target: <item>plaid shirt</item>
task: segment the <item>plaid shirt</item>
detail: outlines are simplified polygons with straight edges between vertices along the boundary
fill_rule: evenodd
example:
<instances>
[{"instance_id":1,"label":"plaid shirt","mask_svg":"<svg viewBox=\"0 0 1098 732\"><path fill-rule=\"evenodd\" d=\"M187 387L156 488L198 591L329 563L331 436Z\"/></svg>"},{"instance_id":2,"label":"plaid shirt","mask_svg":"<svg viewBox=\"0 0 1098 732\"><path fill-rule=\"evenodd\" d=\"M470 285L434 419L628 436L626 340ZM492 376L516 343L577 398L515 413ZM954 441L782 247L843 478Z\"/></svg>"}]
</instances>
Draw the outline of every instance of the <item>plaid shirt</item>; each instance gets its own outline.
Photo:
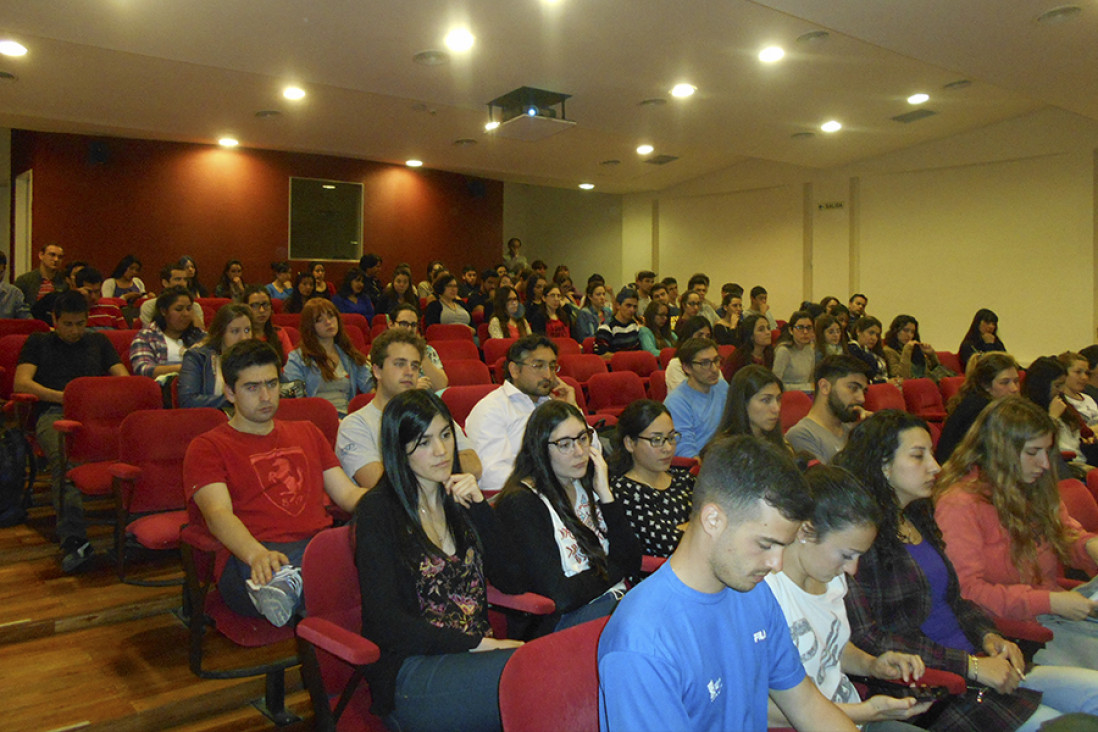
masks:
<instances>
[{"instance_id":1,"label":"plaid shirt","mask_svg":"<svg viewBox=\"0 0 1098 732\"><path fill-rule=\"evenodd\" d=\"M165 364L167 360L167 344L163 333L154 321L134 335L130 350L130 357L134 374L152 377L156 367ZM203 331L192 326L181 337L185 347L189 347L200 341L204 335Z\"/></svg>"},{"instance_id":2,"label":"plaid shirt","mask_svg":"<svg viewBox=\"0 0 1098 732\"><path fill-rule=\"evenodd\" d=\"M930 585L918 563L905 551L895 555L882 556L878 541L860 560L857 576L849 583L846 604L854 645L876 655L892 650L920 655L928 666L967 676L967 654L962 650L941 646L923 634L921 627L932 610ZM930 712L938 716L929 728L939 730L1015 730L1032 715L1041 699L1040 693L1019 688L1013 695L1003 695L988 689L980 702L975 691L936 706ZM985 634L996 631L991 619L973 603L961 598L956 574L945 553L927 500L911 503L906 516L942 557L949 575L947 593L949 605L970 642L979 649Z\"/></svg>"}]
</instances>

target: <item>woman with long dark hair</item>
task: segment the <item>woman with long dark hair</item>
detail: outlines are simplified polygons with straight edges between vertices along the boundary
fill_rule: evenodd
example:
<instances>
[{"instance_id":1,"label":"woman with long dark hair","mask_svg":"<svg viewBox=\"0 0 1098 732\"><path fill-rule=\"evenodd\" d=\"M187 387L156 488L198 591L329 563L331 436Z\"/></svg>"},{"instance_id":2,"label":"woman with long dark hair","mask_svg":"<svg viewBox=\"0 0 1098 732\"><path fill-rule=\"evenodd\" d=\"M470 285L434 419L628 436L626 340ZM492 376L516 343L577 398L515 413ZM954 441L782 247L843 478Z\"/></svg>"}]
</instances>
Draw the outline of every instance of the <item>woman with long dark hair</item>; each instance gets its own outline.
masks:
<instances>
[{"instance_id":1,"label":"woman with long dark hair","mask_svg":"<svg viewBox=\"0 0 1098 732\"><path fill-rule=\"evenodd\" d=\"M306 395L323 397L332 403L341 417L347 415L350 402L356 394L373 391L374 381L367 364L367 357L355 347L346 333L339 312L331 302L322 298L314 298L305 305L301 315L301 344L290 353L284 371L286 381L304 381Z\"/></svg>"},{"instance_id":2,"label":"woman with long dark hair","mask_svg":"<svg viewBox=\"0 0 1098 732\"><path fill-rule=\"evenodd\" d=\"M606 462L599 451L591 449L593 432L577 408L556 398L540 404L530 416L514 468L499 497L496 509L516 548L518 563L526 570L531 591L548 596L556 603L557 612L545 620L546 630L563 628L610 614L625 590L625 577L636 576L640 568L641 551L620 503L616 501L609 484Z\"/></svg>"},{"instance_id":3,"label":"woman with long dark hair","mask_svg":"<svg viewBox=\"0 0 1098 732\"><path fill-rule=\"evenodd\" d=\"M815 329L814 320L809 312L801 310L793 313L788 322L788 330L783 334L774 350L774 358L772 369L788 388L811 393L815 390L813 375L816 363L814 344L815 340Z\"/></svg>"},{"instance_id":4,"label":"woman with long dark hair","mask_svg":"<svg viewBox=\"0 0 1098 732\"><path fill-rule=\"evenodd\" d=\"M1094 672L1085 669L1041 666L1026 670L1020 649L997 632L991 618L975 603L962 597L962 587L935 520L930 499L940 468L933 458L930 433L924 420L897 410L881 410L857 426L832 464L849 470L868 489L884 512L874 544L862 557L845 602L855 645L873 654L893 650L919 655L928 666L963 675L972 684L966 694L939 702L942 711L923 725L935 730L1036 730L1043 722L1064 712L1081 711L1093 713L1098 705Z\"/></svg>"},{"instance_id":5,"label":"woman with long dark hair","mask_svg":"<svg viewBox=\"0 0 1098 732\"><path fill-rule=\"evenodd\" d=\"M524 316L524 310L518 294L512 287L500 285L497 289L493 305L493 311L489 323L489 333L491 338L519 338L529 334L531 330L529 324Z\"/></svg>"},{"instance_id":6,"label":"woman with long dark hair","mask_svg":"<svg viewBox=\"0 0 1098 732\"><path fill-rule=\"evenodd\" d=\"M361 314L369 321L373 318L374 313L373 304L364 293L366 286L366 274L358 268L352 268L346 273L342 282L336 293L331 299L336 308L343 314Z\"/></svg>"},{"instance_id":7,"label":"woman with long dark hair","mask_svg":"<svg viewBox=\"0 0 1098 732\"><path fill-rule=\"evenodd\" d=\"M677 346L678 340L670 325L670 310L668 305L653 299L647 307L643 315L645 325L640 328L639 333L641 348L651 353L658 358L662 349Z\"/></svg>"},{"instance_id":8,"label":"woman with long dark hair","mask_svg":"<svg viewBox=\"0 0 1098 732\"><path fill-rule=\"evenodd\" d=\"M458 278L451 273L443 271L435 279L432 285L432 289L436 299L429 303L425 309L424 320L426 325L439 324L459 324L471 327L471 316L464 303L458 296Z\"/></svg>"},{"instance_id":9,"label":"woman with long dark hair","mask_svg":"<svg viewBox=\"0 0 1098 732\"><path fill-rule=\"evenodd\" d=\"M882 332L882 324L878 319L872 316L862 316L853 324L854 338L847 345L848 353L865 362L870 371L867 377L870 383L883 383L889 380L888 366L884 355L881 336Z\"/></svg>"},{"instance_id":10,"label":"woman with long dark hair","mask_svg":"<svg viewBox=\"0 0 1098 732\"><path fill-rule=\"evenodd\" d=\"M274 325L271 319L273 311L269 291L266 286L258 285L250 285L245 289L242 299L252 312L254 337L269 343L279 355L280 360L284 363L294 347L291 338L283 328Z\"/></svg>"},{"instance_id":11,"label":"woman with long dark hair","mask_svg":"<svg viewBox=\"0 0 1098 732\"><path fill-rule=\"evenodd\" d=\"M180 285L165 290L156 300L156 314L152 322L135 335L130 348L130 359L135 375L158 377L179 372L185 351L204 337L204 332L193 325L193 300L189 291Z\"/></svg>"},{"instance_id":12,"label":"woman with long dark hair","mask_svg":"<svg viewBox=\"0 0 1098 732\"><path fill-rule=\"evenodd\" d=\"M239 303L245 287L243 280L243 266L239 260L234 259L226 262L221 276L215 288L215 296L221 298L229 298Z\"/></svg>"},{"instance_id":13,"label":"woman with long dark hair","mask_svg":"<svg viewBox=\"0 0 1098 732\"><path fill-rule=\"evenodd\" d=\"M731 381L723 415L715 436L727 436L745 434L768 440L786 451L792 452L782 433L780 416L782 396L784 389L782 382L770 370L756 364L749 364L736 372Z\"/></svg>"},{"instance_id":14,"label":"woman with long dark hair","mask_svg":"<svg viewBox=\"0 0 1098 732\"><path fill-rule=\"evenodd\" d=\"M969 363L964 383L958 392L946 404L947 416L934 454L939 463L944 463L986 406L994 400L1019 393L1020 389L1019 366L1013 357L1006 353L993 352L980 355Z\"/></svg>"},{"instance_id":15,"label":"woman with long dark hair","mask_svg":"<svg viewBox=\"0 0 1098 732\"><path fill-rule=\"evenodd\" d=\"M842 355L848 352L847 342L842 325L834 316L825 313L816 317L814 324L815 337L814 341L816 352L815 358L817 363L829 355Z\"/></svg>"},{"instance_id":16,"label":"woman with long dark hair","mask_svg":"<svg viewBox=\"0 0 1098 732\"><path fill-rule=\"evenodd\" d=\"M598 280L591 280L587 286L584 302L577 316L574 334L577 341L581 342L586 338L595 336L599 327L611 317L606 306L606 289L604 283Z\"/></svg>"},{"instance_id":17,"label":"woman with long dark hair","mask_svg":"<svg viewBox=\"0 0 1098 732\"><path fill-rule=\"evenodd\" d=\"M315 290L314 296L329 299L336 292L334 283L326 280L326 268L323 262L317 261L308 262L307 271L312 274L314 280Z\"/></svg>"},{"instance_id":18,"label":"woman with long dark hair","mask_svg":"<svg viewBox=\"0 0 1098 732\"><path fill-rule=\"evenodd\" d=\"M543 304L527 310L530 314L529 323L533 332L546 335L551 338L573 338L572 330L575 322L570 304L564 298L561 286L554 283L545 288L543 296Z\"/></svg>"},{"instance_id":19,"label":"woman with long dark hair","mask_svg":"<svg viewBox=\"0 0 1098 732\"><path fill-rule=\"evenodd\" d=\"M615 449L609 460L611 491L624 508L625 514L646 555L668 557L676 548L690 514L694 480L688 469L671 466L680 435L675 429L671 414L662 403L652 400L637 400L628 405L618 418Z\"/></svg>"},{"instance_id":20,"label":"woman with long dark hair","mask_svg":"<svg viewBox=\"0 0 1098 732\"><path fill-rule=\"evenodd\" d=\"M271 262L271 268L274 273L274 279L264 287L272 300L279 300L283 301L287 300L291 297L293 290L293 280L292 269L287 261Z\"/></svg>"},{"instance_id":21,"label":"woman with long dark hair","mask_svg":"<svg viewBox=\"0 0 1098 732\"><path fill-rule=\"evenodd\" d=\"M412 283L412 275L409 268L398 266L394 271L392 282L383 291L376 312L391 316L393 310L400 304L410 305L418 315L420 311L419 300Z\"/></svg>"},{"instance_id":22,"label":"woman with long dark hair","mask_svg":"<svg viewBox=\"0 0 1098 732\"><path fill-rule=\"evenodd\" d=\"M998 315L993 311L983 307L977 311L959 347L959 355L962 365L966 370L973 355L996 351L1006 351L1005 346L998 336Z\"/></svg>"},{"instance_id":23,"label":"woman with long dark hair","mask_svg":"<svg viewBox=\"0 0 1098 732\"><path fill-rule=\"evenodd\" d=\"M285 302L283 309L284 312L294 314L302 312L305 303L316 296L315 285L315 280L312 274L308 272L301 272L295 280L292 294Z\"/></svg>"},{"instance_id":24,"label":"woman with long dark hair","mask_svg":"<svg viewBox=\"0 0 1098 732\"><path fill-rule=\"evenodd\" d=\"M919 326L918 322L913 316L900 314L894 318L884 339L883 353L888 365L889 377L904 379L931 377L934 370L941 365L931 344L923 343L918 330Z\"/></svg>"},{"instance_id":25,"label":"woman with long dark hair","mask_svg":"<svg viewBox=\"0 0 1098 732\"><path fill-rule=\"evenodd\" d=\"M109 278L103 281L101 288L102 296L109 298L122 298L129 304L143 296L146 291L145 283L138 277L143 264L133 254L128 254L121 259L112 272Z\"/></svg>"},{"instance_id":26,"label":"woman with long dark hair","mask_svg":"<svg viewBox=\"0 0 1098 732\"><path fill-rule=\"evenodd\" d=\"M730 382L738 370L750 364L758 365L770 369L774 362L774 349L772 343L772 332L766 317L758 314L744 316L739 329L739 339L735 350L722 369L723 377Z\"/></svg>"},{"instance_id":27,"label":"woman with long dark hair","mask_svg":"<svg viewBox=\"0 0 1098 732\"><path fill-rule=\"evenodd\" d=\"M382 651L379 660L365 668L376 714L385 718L389 728L412 731L455 730L499 730L498 685L504 665L519 642L493 638L487 615L487 582L506 592L524 592L524 581L511 556L495 516L472 475L460 473L455 438L456 427L444 403L430 391L414 389L398 394L386 405L381 422L381 455L384 471L377 485L362 497L355 509L355 561L360 580L363 634Z\"/></svg>"},{"instance_id":28,"label":"woman with long dark hair","mask_svg":"<svg viewBox=\"0 0 1098 732\"><path fill-rule=\"evenodd\" d=\"M208 289L200 283L197 269L197 265L193 257L186 255L182 255L178 262L179 266L186 272L187 283L187 289L191 292L192 298L209 297Z\"/></svg>"},{"instance_id":29,"label":"woman with long dark hair","mask_svg":"<svg viewBox=\"0 0 1098 732\"><path fill-rule=\"evenodd\" d=\"M179 406L184 408L203 407L220 408L227 403L224 393L224 382L221 377L220 356L231 346L241 341L253 338L255 328L251 309L244 304L232 303L219 309L212 321L205 338L198 344L184 353L178 382Z\"/></svg>"}]
</instances>

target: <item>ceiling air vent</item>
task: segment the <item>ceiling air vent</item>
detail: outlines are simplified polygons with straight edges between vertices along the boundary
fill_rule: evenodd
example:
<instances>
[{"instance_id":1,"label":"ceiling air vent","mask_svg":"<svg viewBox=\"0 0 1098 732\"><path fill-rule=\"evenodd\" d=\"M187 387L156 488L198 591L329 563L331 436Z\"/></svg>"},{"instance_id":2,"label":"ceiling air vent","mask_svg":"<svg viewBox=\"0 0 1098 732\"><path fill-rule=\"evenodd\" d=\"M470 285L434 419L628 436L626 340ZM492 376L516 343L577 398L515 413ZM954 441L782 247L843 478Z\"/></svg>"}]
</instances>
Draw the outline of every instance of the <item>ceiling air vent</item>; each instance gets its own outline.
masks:
<instances>
[{"instance_id":1,"label":"ceiling air vent","mask_svg":"<svg viewBox=\"0 0 1098 732\"><path fill-rule=\"evenodd\" d=\"M678 156L664 155L657 155L645 159L644 162L649 164L658 165L664 165L678 159Z\"/></svg>"},{"instance_id":2,"label":"ceiling air vent","mask_svg":"<svg viewBox=\"0 0 1098 732\"><path fill-rule=\"evenodd\" d=\"M902 123L910 123L938 114L934 111L925 109L919 109L907 113L892 117L892 120Z\"/></svg>"}]
</instances>

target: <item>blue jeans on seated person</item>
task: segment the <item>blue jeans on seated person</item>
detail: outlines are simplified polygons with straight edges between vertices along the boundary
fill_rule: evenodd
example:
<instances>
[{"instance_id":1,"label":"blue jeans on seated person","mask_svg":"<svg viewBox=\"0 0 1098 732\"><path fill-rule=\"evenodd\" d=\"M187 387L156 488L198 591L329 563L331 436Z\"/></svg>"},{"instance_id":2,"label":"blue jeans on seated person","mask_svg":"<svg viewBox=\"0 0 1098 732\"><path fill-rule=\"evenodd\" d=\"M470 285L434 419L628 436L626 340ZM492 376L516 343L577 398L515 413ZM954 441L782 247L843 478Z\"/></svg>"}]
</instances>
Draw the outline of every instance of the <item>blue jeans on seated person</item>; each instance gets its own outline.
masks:
<instances>
[{"instance_id":1,"label":"blue jeans on seated person","mask_svg":"<svg viewBox=\"0 0 1098 732\"><path fill-rule=\"evenodd\" d=\"M618 597L612 592L607 592L583 606L562 615L555 628L554 632L578 625L593 620L609 616L616 607L619 601Z\"/></svg>"},{"instance_id":2,"label":"blue jeans on seated person","mask_svg":"<svg viewBox=\"0 0 1098 732\"><path fill-rule=\"evenodd\" d=\"M262 617L250 598L246 582L251 576L251 567L235 556L231 556L226 565L222 574L217 583L218 590L227 606L235 613L248 617ZM300 568L304 551L311 538L289 543L263 543L267 549L281 552L288 557L290 565ZM301 602L296 609L300 612Z\"/></svg>"},{"instance_id":3,"label":"blue jeans on seated person","mask_svg":"<svg viewBox=\"0 0 1098 732\"><path fill-rule=\"evenodd\" d=\"M404 660L397 675L394 711L383 721L392 732L434 732L441 729L450 732L481 732L501 729L499 706L499 680L505 665L515 649L503 649L481 652L465 652L409 657Z\"/></svg>"}]
</instances>

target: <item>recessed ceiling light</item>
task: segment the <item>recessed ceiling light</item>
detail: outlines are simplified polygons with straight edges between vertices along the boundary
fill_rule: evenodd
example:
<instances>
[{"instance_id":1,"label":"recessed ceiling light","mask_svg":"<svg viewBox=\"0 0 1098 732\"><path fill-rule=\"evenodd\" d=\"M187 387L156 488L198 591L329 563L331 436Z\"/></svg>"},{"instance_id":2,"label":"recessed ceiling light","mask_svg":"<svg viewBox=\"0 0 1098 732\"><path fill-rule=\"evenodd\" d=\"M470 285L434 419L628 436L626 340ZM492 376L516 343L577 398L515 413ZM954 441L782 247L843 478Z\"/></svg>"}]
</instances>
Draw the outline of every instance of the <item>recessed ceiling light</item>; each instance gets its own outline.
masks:
<instances>
[{"instance_id":1,"label":"recessed ceiling light","mask_svg":"<svg viewBox=\"0 0 1098 732\"><path fill-rule=\"evenodd\" d=\"M408 167L421 167L424 163L420 160L416 159L410 159L405 162Z\"/></svg>"},{"instance_id":2,"label":"recessed ceiling light","mask_svg":"<svg viewBox=\"0 0 1098 732\"><path fill-rule=\"evenodd\" d=\"M678 83L670 91L671 95L678 98L684 98L692 95L696 92L697 87L688 83Z\"/></svg>"},{"instance_id":3,"label":"recessed ceiling light","mask_svg":"<svg viewBox=\"0 0 1098 732\"><path fill-rule=\"evenodd\" d=\"M590 183L582 183L577 186L581 189L586 190L590 190L595 188L594 184Z\"/></svg>"},{"instance_id":4,"label":"recessed ceiling light","mask_svg":"<svg viewBox=\"0 0 1098 732\"><path fill-rule=\"evenodd\" d=\"M274 118L280 116L281 112L277 110L270 109L266 110L261 110L256 112L255 115L257 118L264 119Z\"/></svg>"},{"instance_id":5,"label":"recessed ceiling light","mask_svg":"<svg viewBox=\"0 0 1098 732\"><path fill-rule=\"evenodd\" d=\"M484 128L486 132L490 132L497 129L500 126L500 122L494 120L485 124Z\"/></svg>"},{"instance_id":6,"label":"recessed ceiling light","mask_svg":"<svg viewBox=\"0 0 1098 732\"><path fill-rule=\"evenodd\" d=\"M842 124L835 120L831 120L821 124L820 129L825 132L831 133L836 132L842 129Z\"/></svg>"},{"instance_id":7,"label":"recessed ceiling light","mask_svg":"<svg viewBox=\"0 0 1098 732\"><path fill-rule=\"evenodd\" d=\"M814 137L815 133L808 131L801 131L793 134L791 136L792 139L809 139Z\"/></svg>"},{"instance_id":8,"label":"recessed ceiling light","mask_svg":"<svg viewBox=\"0 0 1098 732\"><path fill-rule=\"evenodd\" d=\"M454 52L465 52L472 48L475 42L475 38L471 32L465 28L455 28L446 35L444 42L447 48Z\"/></svg>"},{"instance_id":9,"label":"recessed ceiling light","mask_svg":"<svg viewBox=\"0 0 1098 732\"><path fill-rule=\"evenodd\" d=\"M18 42L11 40L0 41L0 54L8 56L22 56L27 54L27 48Z\"/></svg>"},{"instance_id":10,"label":"recessed ceiling light","mask_svg":"<svg viewBox=\"0 0 1098 732\"><path fill-rule=\"evenodd\" d=\"M647 155L651 154L654 150L653 146L649 144L642 144L636 148L636 152L640 155Z\"/></svg>"},{"instance_id":11,"label":"recessed ceiling light","mask_svg":"<svg viewBox=\"0 0 1098 732\"><path fill-rule=\"evenodd\" d=\"M923 104L929 100L929 95L924 93L917 93L912 95L907 98L907 102L910 104L915 105Z\"/></svg>"},{"instance_id":12,"label":"recessed ceiling light","mask_svg":"<svg viewBox=\"0 0 1098 732\"><path fill-rule=\"evenodd\" d=\"M797 43L810 44L818 44L826 42L830 36L829 32L822 30L815 30L803 34L796 39Z\"/></svg>"},{"instance_id":13,"label":"recessed ceiling light","mask_svg":"<svg viewBox=\"0 0 1098 732\"><path fill-rule=\"evenodd\" d=\"M667 100L663 98L651 98L640 101L638 106L661 106L666 104Z\"/></svg>"},{"instance_id":14,"label":"recessed ceiling light","mask_svg":"<svg viewBox=\"0 0 1098 732\"><path fill-rule=\"evenodd\" d=\"M1070 21L1079 15L1082 11L1081 7L1073 5L1066 5L1051 9L1041 14L1036 18L1037 22L1044 24L1056 24Z\"/></svg>"},{"instance_id":15,"label":"recessed ceiling light","mask_svg":"<svg viewBox=\"0 0 1098 732\"><path fill-rule=\"evenodd\" d=\"M224 147L235 147L239 145L239 141L237 139L230 137L223 137L218 140L218 144Z\"/></svg>"},{"instance_id":16,"label":"recessed ceiling light","mask_svg":"<svg viewBox=\"0 0 1098 732\"><path fill-rule=\"evenodd\" d=\"M301 88L294 86L289 86L283 89L283 96L289 100L298 100L302 99L306 96L306 92Z\"/></svg>"},{"instance_id":17,"label":"recessed ceiling light","mask_svg":"<svg viewBox=\"0 0 1098 732\"><path fill-rule=\"evenodd\" d=\"M428 49L417 53L413 55L413 61L419 64L429 66L435 66L447 63L450 59L449 55L444 51L433 49Z\"/></svg>"},{"instance_id":18,"label":"recessed ceiling light","mask_svg":"<svg viewBox=\"0 0 1098 732\"><path fill-rule=\"evenodd\" d=\"M758 55L759 60L766 63L771 63L779 61L784 57L785 53L782 48L776 46L772 46L763 49Z\"/></svg>"},{"instance_id":19,"label":"recessed ceiling light","mask_svg":"<svg viewBox=\"0 0 1098 732\"><path fill-rule=\"evenodd\" d=\"M971 86L972 82L966 79L962 79L952 82L948 83L943 86L943 89L954 90L964 89Z\"/></svg>"}]
</instances>

